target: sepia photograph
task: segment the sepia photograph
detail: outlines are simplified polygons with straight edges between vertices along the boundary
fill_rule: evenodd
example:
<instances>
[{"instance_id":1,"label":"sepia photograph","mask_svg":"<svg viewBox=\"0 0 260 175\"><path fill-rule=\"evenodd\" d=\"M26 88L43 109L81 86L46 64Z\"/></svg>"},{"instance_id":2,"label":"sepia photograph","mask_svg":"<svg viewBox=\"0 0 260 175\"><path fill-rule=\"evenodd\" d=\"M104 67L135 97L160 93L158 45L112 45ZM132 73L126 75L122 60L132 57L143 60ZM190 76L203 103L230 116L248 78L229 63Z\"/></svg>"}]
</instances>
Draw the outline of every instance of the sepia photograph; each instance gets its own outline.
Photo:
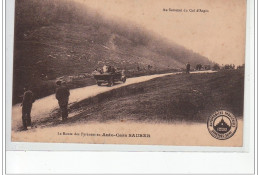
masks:
<instances>
[{"instance_id":1,"label":"sepia photograph","mask_svg":"<svg viewBox=\"0 0 260 175\"><path fill-rule=\"evenodd\" d=\"M42 0L15 0L14 29L13 70L11 131L11 142L18 142L105 144L195 146L243 147L244 115L245 52L246 34L246 0L159 0Z\"/></svg>"}]
</instances>

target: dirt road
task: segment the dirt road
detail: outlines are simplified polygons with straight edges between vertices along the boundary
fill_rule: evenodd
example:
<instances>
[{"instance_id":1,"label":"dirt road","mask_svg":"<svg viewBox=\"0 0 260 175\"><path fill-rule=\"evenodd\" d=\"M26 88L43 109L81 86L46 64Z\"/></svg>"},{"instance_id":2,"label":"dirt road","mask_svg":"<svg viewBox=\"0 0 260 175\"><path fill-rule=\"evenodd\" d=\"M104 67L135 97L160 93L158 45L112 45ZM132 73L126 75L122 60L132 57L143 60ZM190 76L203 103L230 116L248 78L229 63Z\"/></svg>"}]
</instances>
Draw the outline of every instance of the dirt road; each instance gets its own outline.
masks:
<instances>
[{"instance_id":1,"label":"dirt road","mask_svg":"<svg viewBox=\"0 0 260 175\"><path fill-rule=\"evenodd\" d=\"M175 73L160 74L144 76L132 78L128 78L126 82L123 84L119 84L112 87L100 86L100 87L96 85L84 87L82 88L74 89L70 91L71 95L70 96L69 103L75 103L90 97L96 96L98 94L118 88L136 83L144 82L152 79L169 75L179 74L179 72ZM32 122L35 120L48 117L48 116L54 109L58 108L58 103L56 99L54 94L49 96L36 100L33 105L31 114L32 118ZM20 104L17 104L12 107L12 130L16 130L20 125L21 127L21 108ZM215 71L201 71L199 72L190 72L193 73L212 73ZM72 113L68 116L71 117Z\"/></svg>"}]
</instances>

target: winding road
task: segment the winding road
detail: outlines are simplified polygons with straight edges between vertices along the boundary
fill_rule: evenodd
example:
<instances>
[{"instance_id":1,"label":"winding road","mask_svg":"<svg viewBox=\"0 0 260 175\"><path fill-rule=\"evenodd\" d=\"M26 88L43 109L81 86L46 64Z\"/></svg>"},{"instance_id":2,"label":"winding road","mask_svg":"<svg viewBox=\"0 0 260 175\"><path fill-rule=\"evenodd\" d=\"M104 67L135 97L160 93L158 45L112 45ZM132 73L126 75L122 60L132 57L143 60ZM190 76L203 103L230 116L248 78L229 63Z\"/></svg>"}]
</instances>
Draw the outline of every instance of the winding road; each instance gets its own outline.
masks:
<instances>
[{"instance_id":1,"label":"winding road","mask_svg":"<svg viewBox=\"0 0 260 175\"><path fill-rule=\"evenodd\" d=\"M175 73L158 74L139 77L129 78L127 80L124 84L119 84L112 87L100 86L94 85L70 90L70 94L69 103L75 103L80 101L97 95L104 92L110 91L110 90L137 83L148 81L152 79L165 76L170 75L180 74L180 71ZM32 121L39 119L45 118L49 116L50 112L57 108L58 108L58 103L55 97L55 94L36 100L33 105L31 113ZM22 106L21 108L20 104L17 104L12 107L12 130L14 130L19 126L21 125L21 117L22 111L21 113ZM191 74L198 73L214 73L214 71L201 71L197 72L191 72Z\"/></svg>"}]
</instances>

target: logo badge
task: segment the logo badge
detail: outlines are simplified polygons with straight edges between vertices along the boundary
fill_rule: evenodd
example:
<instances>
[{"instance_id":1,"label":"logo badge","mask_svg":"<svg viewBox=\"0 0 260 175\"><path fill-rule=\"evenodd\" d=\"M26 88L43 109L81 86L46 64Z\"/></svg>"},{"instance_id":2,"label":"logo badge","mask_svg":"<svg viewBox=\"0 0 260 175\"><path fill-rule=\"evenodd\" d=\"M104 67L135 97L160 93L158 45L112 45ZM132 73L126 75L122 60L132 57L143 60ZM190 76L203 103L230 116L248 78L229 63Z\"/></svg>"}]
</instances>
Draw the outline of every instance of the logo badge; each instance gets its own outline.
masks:
<instances>
[{"instance_id":1,"label":"logo badge","mask_svg":"<svg viewBox=\"0 0 260 175\"><path fill-rule=\"evenodd\" d=\"M219 110L212 114L208 119L207 125L209 133L215 138L221 140L225 140L231 138L235 133L237 129L237 120L235 116L231 113L227 111L223 110Z\"/></svg>"}]
</instances>

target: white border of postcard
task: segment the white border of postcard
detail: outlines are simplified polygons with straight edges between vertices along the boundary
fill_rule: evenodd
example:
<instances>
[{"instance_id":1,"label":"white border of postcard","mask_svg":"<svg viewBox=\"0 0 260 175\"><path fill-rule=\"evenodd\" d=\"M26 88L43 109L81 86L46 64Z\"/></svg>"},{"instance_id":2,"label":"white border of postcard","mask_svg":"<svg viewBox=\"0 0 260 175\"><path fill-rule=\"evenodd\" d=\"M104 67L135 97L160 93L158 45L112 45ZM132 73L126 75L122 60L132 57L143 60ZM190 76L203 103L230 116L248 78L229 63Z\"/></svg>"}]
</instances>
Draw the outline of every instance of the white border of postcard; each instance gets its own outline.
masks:
<instances>
[{"instance_id":1,"label":"white border of postcard","mask_svg":"<svg viewBox=\"0 0 260 175\"><path fill-rule=\"evenodd\" d=\"M14 174L34 174L38 173L45 174L49 173L53 174L57 173L61 174L112 173L156 173L161 174L165 173L186 174L258 174L257 161L258 146L256 129L257 123L254 123L254 111L257 116L257 107L255 103L258 100L254 98L254 88L259 86L254 84L255 78L254 69L258 66L253 64L259 62L253 59L255 51L254 46L254 17L255 9L254 4L258 0L247 0L247 34L245 88L245 94L244 145L242 149L208 147L200 147L148 146L110 145L63 144L37 143L11 143L10 126L11 107L12 67L12 34L13 20L14 8L13 10L14 0L7 0L6 5L6 15L8 20L6 20L6 79L6 128L6 150L3 165L4 169L1 173ZM145 152L94 152L91 150L136 151L228 151L244 151L242 152L213 152L209 153L203 152ZM88 151L9 151L11 150L90 150Z\"/></svg>"}]
</instances>

